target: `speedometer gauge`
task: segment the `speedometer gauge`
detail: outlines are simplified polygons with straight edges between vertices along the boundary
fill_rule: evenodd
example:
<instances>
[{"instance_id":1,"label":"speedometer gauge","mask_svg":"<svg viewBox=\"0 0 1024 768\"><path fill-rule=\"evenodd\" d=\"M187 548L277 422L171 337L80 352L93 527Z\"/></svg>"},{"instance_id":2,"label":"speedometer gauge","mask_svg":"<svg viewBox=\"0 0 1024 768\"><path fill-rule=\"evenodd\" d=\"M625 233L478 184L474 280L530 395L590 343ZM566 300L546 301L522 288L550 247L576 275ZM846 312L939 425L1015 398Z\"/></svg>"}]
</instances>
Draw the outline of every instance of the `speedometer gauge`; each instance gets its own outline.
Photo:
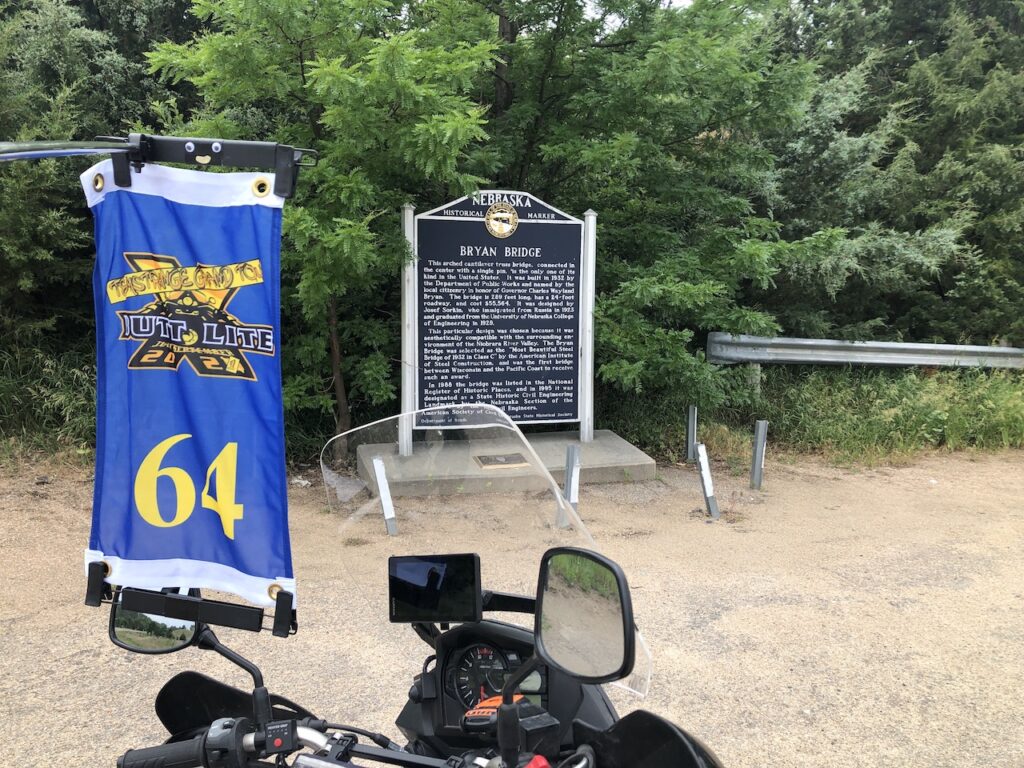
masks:
<instances>
[{"instance_id":1,"label":"speedometer gauge","mask_svg":"<svg viewBox=\"0 0 1024 768\"><path fill-rule=\"evenodd\" d=\"M509 668L507 662L501 653L491 646L484 644L476 644L465 649L456 661L455 689L459 699L466 708L472 708L483 699L500 694Z\"/></svg>"}]
</instances>

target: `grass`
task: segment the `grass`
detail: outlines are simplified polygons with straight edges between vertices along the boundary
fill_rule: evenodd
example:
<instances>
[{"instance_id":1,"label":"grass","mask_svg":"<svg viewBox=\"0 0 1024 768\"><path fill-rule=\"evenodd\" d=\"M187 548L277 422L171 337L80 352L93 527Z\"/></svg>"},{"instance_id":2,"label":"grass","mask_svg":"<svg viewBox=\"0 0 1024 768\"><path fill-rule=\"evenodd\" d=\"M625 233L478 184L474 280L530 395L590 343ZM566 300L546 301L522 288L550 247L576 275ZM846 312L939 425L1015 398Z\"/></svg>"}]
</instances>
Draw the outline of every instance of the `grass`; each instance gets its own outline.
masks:
<instances>
[{"instance_id":1,"label":"grass","mask_svg":"<svg viewBox=\"0 0 1024 768\"><path fill-rule=\"evenodd\" d=\"M552 558L549 565L550 572L566 583L585 592L592 592L607 598L618 599L618 585L614 575L607 568L596 562L585 557L569 554L559 554Z\"/></svg>"},{"instance_id":2,"label":"grass","mask_svg":"<svg viewBox=\"0 0 1024 768\"><path fill-rule=\"evenodd\" d=\"M698 438L707 447L709 458L713 461L724 463L731 475L737 476L749 473L753 441L753 428L746 430L717 423L711 423L700 428Z\"/></svg>"},{"instance_id":3,"label":"grass","mask_svg":"<svg viewBox=\"0 0 1024 768\"><path fill-rule=\"evenodd\" d=\"M39 454L90 457L95 433L95 368L92 352L67 351L56 355L40 349L16 349L0 351L0 462L9 462Z\"/></svg>"},{"instance_id":4,"label":"grass","mask_svg":"<svg viewBox=\"0 0 1024 768\"><path fill-rule=\"evenodd\" d=\"M118 638L129 645L146 650L163 650L180 646L188 636L180 633L175 637L159 637L146 632L122 627L118 627L114 629Z\"/></svg>"},{"instance_id":5,"label":"grass","mask_svg":"<svg viewBox=\"0 0 1024 768\"><path fill-rule=\"evenodd\" d=\"M836 463L902 462L921 452L944 450L1024 448L1024 372L998 371L765 366L760 395L748 398L745 405L700 409L697 435L715 459L725 461L731 471L740 474L749 470L754 420L768 419L770 451L819 454ZM621 398L607 405L598 420L662 461L679 462L686 458L686 393L669 404L642 397Z\"/></svg>"},{"instance_id":6,"label":"grass","mask_svg":"<svg viewBox=\"0 0 1024 768\"><path fill-rule=\"evenodd\" d=\"M14 347L0 350L0 466L16 466L53 456L76 463L91 462L94 456L96 379L95 352L91 347L53 352L44 348ZM309 462L318 461L320 448L331 435L328 429L317 430L301 420L289 419L286 428L290 460L299 459Z\"/></svg>"},{"instance_id":7,"label":"grass","mask_svg":"<svg viewBox=\"0 0 1024 768\"><path fill-rule=\"evenodd\" d=\"M768 418L773 441L793 451L822 453L844 459L860 457L870 460L905 457L925 450L1000 449L1024 447L1024 375L1018 372L965 370L785 369L772 370L764 382L758 415L748 414L751 426L754 418Z\"/></svg>"}]
</instances>

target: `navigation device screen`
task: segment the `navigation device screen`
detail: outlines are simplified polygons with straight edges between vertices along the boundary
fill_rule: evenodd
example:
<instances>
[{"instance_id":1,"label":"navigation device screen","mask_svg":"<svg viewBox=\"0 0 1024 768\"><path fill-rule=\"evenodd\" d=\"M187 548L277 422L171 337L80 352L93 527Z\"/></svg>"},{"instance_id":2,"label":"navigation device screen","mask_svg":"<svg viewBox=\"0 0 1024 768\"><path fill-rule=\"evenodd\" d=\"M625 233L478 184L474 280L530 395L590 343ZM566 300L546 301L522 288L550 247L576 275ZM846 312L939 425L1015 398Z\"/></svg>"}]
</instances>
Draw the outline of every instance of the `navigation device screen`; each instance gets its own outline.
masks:
<instances>
[{"instance_id":1,"label":"navigation device screen","mask_svg":"<svg viewBox=\"0 0 1024 768\"><path fill-rule=\"evenodd\" d=\"M389 558L389 591L390 621L396 623L427 622L478 622L482 617L482 596L480 582L480 560L477 554L394 556Z\"/></svg>"}]
</instances>

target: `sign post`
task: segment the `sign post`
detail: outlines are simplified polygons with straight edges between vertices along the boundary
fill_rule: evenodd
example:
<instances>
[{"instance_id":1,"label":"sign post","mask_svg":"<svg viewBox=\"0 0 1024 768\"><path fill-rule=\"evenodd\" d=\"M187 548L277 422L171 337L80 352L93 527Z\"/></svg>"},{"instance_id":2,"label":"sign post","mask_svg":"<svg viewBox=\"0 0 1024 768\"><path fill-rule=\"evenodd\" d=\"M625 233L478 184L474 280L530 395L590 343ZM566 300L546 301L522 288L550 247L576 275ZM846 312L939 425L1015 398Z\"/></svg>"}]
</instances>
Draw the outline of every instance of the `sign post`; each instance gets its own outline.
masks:
<instances>
[{"instance_id":1,"label":"sign post","mask_svg":"<svg viewBox=\"0 0 1024 768\"><path fill-rule=\"evenodd\" d=\"M401 405L401 414L409 414L416 409L415 396L416 371L413 361L415 357L416 291L415 233L414 214L415 208L411 203L402 206L402 229L414 258L405 263L402 270L401 309L402 332ZM404 456L412 456L412 416L401 416L399 426L399 455Z\"/></svg>"},{"instance_id":2,"label":"sign post","mask_svg":"<svg viewBox=\"0 0 1024 768\"><path fill-rule=\"evenodd\" d=\"M394 506L387 477L383 458L375 455L372 460L372 464L387 534L391 536L397 535L397 525Z\"/></svg>"},{"instance_id":3,"label":"sign post","mask_svg":"<svg viewBox=\"0 0 1024 768\"><path fill-rule=\"evenodd\" d=\"M580 440L585 443L593 441L593 405L594 401L593 382L594 375L593 366L594 333L593 318L596 283L596 225L597 213L590 208L584 215L583 284L583 304L581 322L582 332L580 366L581 371L580 380Z\"/></svg>"},{"instance_id":4,"label":"sign post","mask_svg":"<svg viewBox=\"0 0 1024 768\"><path fill-rule=\"evenodd\" d=\"M579 491L581 464L580 459L580 446L571 443L567 448L563 495L574 511L578 512L579 504ZM567 525L568 521L560 521Z\"/></svg>"},{"instance_id":5,"label":"sign post","mask_svg":"<svg viewBox=\"0 0 1024 768\"><path fill-rule=\"evenodd\" d=\"M503 408L517 424L579 422L581 442L593 440L593 314L596 243L596 213L588 210L585 223L524 192L482 191L416 216L410 233L411 206L403 207L403 229L413 245L415 259L403 276L403 412L450 404L488 403ZM454 410L418 416L417 423L403 430L399 449L411 451L411 428L458 428L464 424Z\"/></svg>"},{"instance_id":6,"label":"sign post","mask_svg":"<svg viewBox=\"0 0 1024 768\"><path fill-rule=\"evenodd\" d=\"M691 405L688 407L687 426L687 463L694 463L697 459L697 405Z\"/></svg>"}]
</instances>

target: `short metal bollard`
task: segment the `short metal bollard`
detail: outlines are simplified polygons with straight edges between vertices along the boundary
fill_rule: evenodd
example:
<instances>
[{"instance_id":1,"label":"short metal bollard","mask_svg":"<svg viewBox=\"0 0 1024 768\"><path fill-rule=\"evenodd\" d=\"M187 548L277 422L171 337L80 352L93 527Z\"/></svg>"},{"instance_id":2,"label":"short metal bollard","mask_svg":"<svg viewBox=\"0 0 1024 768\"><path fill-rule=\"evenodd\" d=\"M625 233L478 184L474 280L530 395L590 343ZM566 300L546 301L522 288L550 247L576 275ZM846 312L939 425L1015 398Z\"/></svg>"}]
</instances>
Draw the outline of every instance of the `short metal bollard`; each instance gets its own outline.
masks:
<instances>
[{"instance_id":1,"label":"short metal bollard","mask_svg":"<svg viewBox=\"0 0 1024 768\"><path fill-rule=\"evenodd\" d=\"M720 510L715 496L708 455L704 444L698 442L697 447L697 456L702 489L708 513L713 520L718 520L720 517Z\"/></svg>"},{"instance_id":2,"label":"short metal bollard","mask_svg":"<svg viewBox=\"0 0 1024 768\"><path fill-rule=\"evenodd\" d=\"M697 407L693 405L688 406L687 427L687 463L694 463L697 459Z\"/></svg>"},{"instance_id":3,"label":"short metal bollard","mask_svg":"<svg viewBox=\"0 0 1024 768\"><path fill-rule=\"evenodd\" d=\"M579 489L581 466L580 446L575 444L567 445L563 496L566 502L578 513L579 503ZM557 522L558 527L564 528L569 526L569 522L565 517L564 511L560 507Z\"/></svg>"},{"instance_id":4,"label":"short metal bollard","mask_svg":"<svg viewBox=\"0 0 1024 768\"><path fill-rule=\"evenodd\" d=\"M567 502L573 507L574 511L578 511L579 499L579 484L581 464L580 447L574 444L567 445L565 474L563 495Z\"/></svg>"},{"instance_id":5,"label":"short metal bollard","mask_svg":"<svg viewBox=\"0 0 1024 768\"><path fill-rule=\"evenodd\" d=\"M380 498L387 535L397 535L397 525L394 507L386 474L383 458L379 455L372 458L372 464L378 492Z\"/></svg>"},{"instance_id":6,"label":"short metal bollard","mask_svg":"<svg viewBox=\"0 0 1024 768\"><path fill-rule=\"evenodd\" d=\"M763 477L767 432L769 422L766 420L756 420L755 425L753 450L750 481L750 487L755 490L761 490Z\"/></svg>"}]
</instances>

